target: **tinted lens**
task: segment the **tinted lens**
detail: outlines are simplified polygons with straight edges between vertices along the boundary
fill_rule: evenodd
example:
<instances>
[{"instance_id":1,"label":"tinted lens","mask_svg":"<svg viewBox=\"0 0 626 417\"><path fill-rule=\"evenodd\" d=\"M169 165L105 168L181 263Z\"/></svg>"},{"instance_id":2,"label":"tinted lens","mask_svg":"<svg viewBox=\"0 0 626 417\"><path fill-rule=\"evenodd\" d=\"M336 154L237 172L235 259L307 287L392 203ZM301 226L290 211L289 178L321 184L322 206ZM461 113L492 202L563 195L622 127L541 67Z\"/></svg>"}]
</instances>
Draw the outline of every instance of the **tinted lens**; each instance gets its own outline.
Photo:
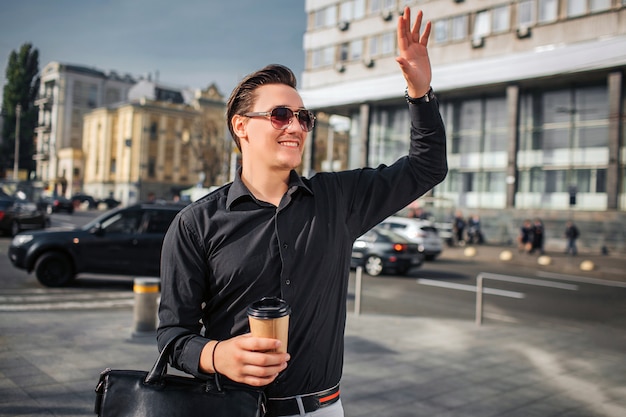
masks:
<instances>
[{"instance_id":1,"label":"tinted lens","mask_svg":"<svg viewBox=\"0 0 626 417\"><path fill-rule=\"evenodd\" d=\"M307 110L300 110L298 113L298 118L300 125L303 130L308 132L311 131L314 125L314 118L313 113Z\"/></svg>"},{"instance_id":2,"label":"tinted lens","mask_svg":"<svg viewBox=\"0 0 626 417\"><path fill-rule=\"evenodd\" d=\"M295 115L291 109L284 107L277 107L272 110L270 119L272 124L274 128L281 130L286 128L290 124L291 118Z\"/></svg>"},{"instance_id":3,"label":"tinted lens","mask_svg":"<svg viewBox=\"0 0 626 417\"><path fill-rule=\"evenodd\" d=\"M286 129L294 116L294 112L290 109L285 107L277 107L272 110L270 119L273 127L280 130ZM297 113L298 122L303 130L308 132L313 129L315 119L313 113L307 110L299 110Z\"/></svg>"}]
</instances>

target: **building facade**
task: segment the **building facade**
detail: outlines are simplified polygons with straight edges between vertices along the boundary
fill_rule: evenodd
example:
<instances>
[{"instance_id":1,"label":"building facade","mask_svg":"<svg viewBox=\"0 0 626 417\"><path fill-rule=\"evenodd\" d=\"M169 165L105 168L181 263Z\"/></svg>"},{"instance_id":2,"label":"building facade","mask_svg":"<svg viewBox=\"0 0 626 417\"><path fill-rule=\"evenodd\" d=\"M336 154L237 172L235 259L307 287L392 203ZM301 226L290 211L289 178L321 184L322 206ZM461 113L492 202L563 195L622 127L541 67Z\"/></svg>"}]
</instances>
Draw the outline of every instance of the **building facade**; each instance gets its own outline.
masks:
<instances>
[{"instance_id":1,"label":"building facade","mask_svg":"<svg viewBox=\"0 0 626 417\"><path fill-rule=\"evenodd\" d=\"M106 73L100 70L81 66L50 62L42 70L39 97L35 104L39 107L39 123L36 129L36 141L35 154L37 179L43 181L53 193L69 196L82 190L84 178L84 170L82 150L83 116L93 109L126 100L129 89L137 82L129 75L122 76L114 72Z\"/></svg>"},{"instance_id":2,"label":"building facade","mask_svg":"<svg viewBox=\"0 0 626 417\"><path fill-rule=\"evenodd\" d=\"M126 101L112 106L97 108L84 115L83 144L85 171L83 188L85 192L99 198L111 196L126 205L146 200L150 193L161 199L170 199L184 189L191 187L226 183L230 166L225 156L230 153L230 140L225 140L224 99L215 86L197 92L167 87L144 79L131 88Z\"/></svg>"},{"instance_id":3,"label":"building facade","mask_svg":"<svg viewBox=\"0 0 626 417\"><path fill-rule=\"evenodd\" d=\"M397 64L396 24L398 15L407 4L415 15L420 8L432 23L429 50L433 71L432 86L438 96L447 130L449 173L445 181L433 190L433 195L469 216L473 212L483 217L488 239L506 241L514 240L519 224L527 217L540 217L547 222L548 237L557 241L562 235L562 227L568 217L580 222L590 248L606 246L622 250L626 247L626 152L623 136L626 127L624 73L626 66L626 0L344 0L306 0L308 24L304 39L306 61L301 86L305 105L323 113L344 115L351 119L346 166L353 167L391 163L408 150L408 114L403 96L405 84Z\"/></svg>"}]
</instances>

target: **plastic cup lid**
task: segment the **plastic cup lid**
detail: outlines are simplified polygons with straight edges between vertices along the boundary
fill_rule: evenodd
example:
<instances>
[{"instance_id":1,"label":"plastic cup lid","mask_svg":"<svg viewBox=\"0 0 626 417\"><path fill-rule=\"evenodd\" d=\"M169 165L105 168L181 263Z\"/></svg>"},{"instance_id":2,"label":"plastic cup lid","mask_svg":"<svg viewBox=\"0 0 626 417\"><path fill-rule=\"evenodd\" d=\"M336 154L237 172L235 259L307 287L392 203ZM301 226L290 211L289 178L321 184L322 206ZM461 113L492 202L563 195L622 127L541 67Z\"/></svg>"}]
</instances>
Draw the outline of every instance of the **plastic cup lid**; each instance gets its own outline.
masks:
<instances>
[{"instance_id":1,"label":"plastic cup lid","mask_svg":"<svg viewBox=\"0 0 626 417\"><path fill-rule=\"evenodd\" d=\"M265 297L253 303L249 306L247 311L248 315L256 318L263 319L277 318L286 316L291 313L291 309L287 302L277 297Z\"/></svg>"}]
</instances>

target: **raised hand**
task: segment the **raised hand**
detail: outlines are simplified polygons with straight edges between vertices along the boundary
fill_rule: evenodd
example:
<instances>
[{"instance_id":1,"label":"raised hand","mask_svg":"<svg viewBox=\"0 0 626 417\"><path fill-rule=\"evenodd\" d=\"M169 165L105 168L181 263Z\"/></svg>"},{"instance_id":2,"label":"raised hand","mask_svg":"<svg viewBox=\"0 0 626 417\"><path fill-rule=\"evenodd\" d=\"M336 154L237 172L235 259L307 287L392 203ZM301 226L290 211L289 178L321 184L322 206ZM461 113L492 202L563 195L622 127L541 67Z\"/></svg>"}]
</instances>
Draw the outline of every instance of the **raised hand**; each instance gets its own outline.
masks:
<instances>
[{"instance_id":1,"label":"raised hand","mask_svg":"<svg viewBox=\"0 0 626 417\"><path fill-rule=\"evenodd\" d=\"M422 10L418 11L416 21L411 29L411 14L410 9L407 5L404 10L404 14L398 18L397 35L399 50L399 55L396 60L400 66L407 83L409 96L416 98L424 96L429 90L432 77L430 62L427 49L427 45L431 29L431 21L426 22L423 32L420 34L423 17Z\"/></svg>"}]
</instances>

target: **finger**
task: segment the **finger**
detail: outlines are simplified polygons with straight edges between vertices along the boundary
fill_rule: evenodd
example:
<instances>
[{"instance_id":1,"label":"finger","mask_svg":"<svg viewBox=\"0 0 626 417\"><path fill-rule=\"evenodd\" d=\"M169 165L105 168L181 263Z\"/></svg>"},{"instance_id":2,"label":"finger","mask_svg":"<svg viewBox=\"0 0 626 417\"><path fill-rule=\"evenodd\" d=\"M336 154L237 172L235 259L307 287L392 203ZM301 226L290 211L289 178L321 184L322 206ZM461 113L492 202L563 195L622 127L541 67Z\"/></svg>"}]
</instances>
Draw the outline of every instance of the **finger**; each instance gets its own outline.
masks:
<instances>
[{"instance_id":1,"label":"finger","mask_svg":"<svg viewBox=\"0 0 626 417\"><path fill-rule=\"evenodd\" d=\"M400 50L406 50L408 47L409 38L410 30L410 12L408 7L406 7L404 14L398 17L397 30L397 36L398 46Z\"/></svg>"},{"instance_id":2,"label":"finger","mask_svg":"<svg viewBox=\"0 0 626 417\"><path fill-rule=\"evenodd\" d=\"M249 336L241 339L241 347L246 350L253 351L264 352L273 350L278 349L281 345L281 341L277 339L255 337L253 336Z\"/></svg>"},{"instance_id":3,"label":"finger","mask_svg":"<svg viewBox=\"0 0 626 417\"><path fill-rule=\"evenodd\" d=\"M418 43L420 39L420 33L421 25L423 17L423 12L419 9L416 20L411 31L411 40L416 43Z\"/></svg>"},{"instance_id":4,"label":"finger","mask_svg":"<svg viewBox=\"0 0 626 417\"><path fill-rule=\"evenodd\" d=\"M423 32L420 38L420 42L423 46L427 46L432 27L431 21L427 21Z\"/></svg>"}]
</instances>

